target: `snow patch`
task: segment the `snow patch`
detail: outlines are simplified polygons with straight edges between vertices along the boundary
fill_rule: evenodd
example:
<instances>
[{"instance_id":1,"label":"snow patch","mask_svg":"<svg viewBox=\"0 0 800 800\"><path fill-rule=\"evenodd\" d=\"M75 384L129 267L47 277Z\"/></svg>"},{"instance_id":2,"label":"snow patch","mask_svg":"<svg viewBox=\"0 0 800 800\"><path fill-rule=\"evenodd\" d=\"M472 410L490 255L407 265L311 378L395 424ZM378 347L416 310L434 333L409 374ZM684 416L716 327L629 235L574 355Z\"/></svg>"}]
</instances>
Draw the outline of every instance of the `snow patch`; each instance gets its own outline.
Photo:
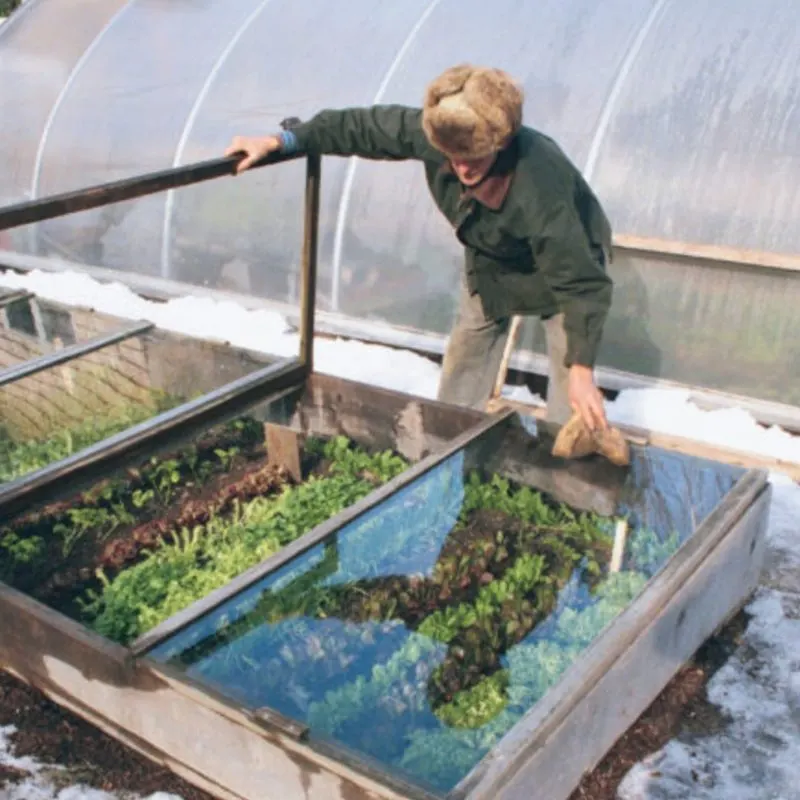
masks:
<instances>
[{"instance_id":1,"label":"snow patch","mask_svg":"<svg viewBox=\"0 0 800 800\"><path fill-rule=\"evenodd\" d=\"M621 800L754 800L797 800L800 796L800 613L797 595L762 588L747 610L752 616L740 647L708 684L709 699L730 719L722 732L709 737L681 736L633 767L621 784L618 795Z\"/></svg>"},{"instance_id":2,"label":"snow patch","mask_svg":"<svg viewBox=\"0 0 800 800\"><path fill-rule=\"evenodd\" d=\"M94 789L81 784L65 785L70 782L69 770L60 766L42 764L33 758L14 756L11 738L17 729L13 726L0 726L0 765L25 772L28 775L15 785L8 785L0 790L0 800L182 800L179 796L160 792L153 793L144 798L128 792L118 793L110 793Z\"/></svg>"}]
</instances>

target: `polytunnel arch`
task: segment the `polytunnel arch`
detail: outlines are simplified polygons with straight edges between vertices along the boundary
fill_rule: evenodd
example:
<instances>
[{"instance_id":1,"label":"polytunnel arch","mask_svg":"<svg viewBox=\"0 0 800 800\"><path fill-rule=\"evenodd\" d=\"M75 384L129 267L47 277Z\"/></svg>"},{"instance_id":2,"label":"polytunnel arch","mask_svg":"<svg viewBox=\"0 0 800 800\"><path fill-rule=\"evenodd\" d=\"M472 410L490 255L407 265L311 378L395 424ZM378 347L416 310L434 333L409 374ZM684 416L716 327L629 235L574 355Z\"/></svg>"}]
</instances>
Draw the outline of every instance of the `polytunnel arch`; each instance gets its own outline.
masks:
<instances>
[{"instance_id":1,"label":"polytunnel arch","mask_svg":"<svg viewBox=\"0 0 800 800\"><path fill-rule=\"evenodd\" d=\"M779 0L693 4L679 0L568 0L533 4L504 0L488 16L480 3L428 0L337 3L321 0L310 9L284 0L69 2L32 0L0 33L0 118L8 156L0 166L0 192L8 203L25 197L33 180L30 141L40 142L49 113L55 120L42 153L42 192L47 193L219 155L231 135L272 129L286 115L307 118L320 108L385 102L420 103L425 83L448 64L469 60L508 68L526 84L526 121L552 135L591 180L621 238L613 270L617 289L601 355L601 366L623 383L628 373L797 405L800 401L799 273L790 257L798 252L796 174L800 144L797 90L800 11ZM93 211L24 231L6 249L5 262L34 253L212 287L223 285L276 302L293 302L300 232L301 169L288 165L140 201L110 227ZM325 159L321 218L320 299L360 325L376 322L408 330L438 350L453 315L453 287L460 269L459 247L431 204L418 165ZM135 36L158 38L162 73L134 73ZM105 250L70 247L78 227L96 233ZM544 350L539 328L531 325L524 341L531 365ZM84 62L64 92L64 83L81 58ZM728 248L720 258L703 246Z\"/></svg>"}]
</instances>

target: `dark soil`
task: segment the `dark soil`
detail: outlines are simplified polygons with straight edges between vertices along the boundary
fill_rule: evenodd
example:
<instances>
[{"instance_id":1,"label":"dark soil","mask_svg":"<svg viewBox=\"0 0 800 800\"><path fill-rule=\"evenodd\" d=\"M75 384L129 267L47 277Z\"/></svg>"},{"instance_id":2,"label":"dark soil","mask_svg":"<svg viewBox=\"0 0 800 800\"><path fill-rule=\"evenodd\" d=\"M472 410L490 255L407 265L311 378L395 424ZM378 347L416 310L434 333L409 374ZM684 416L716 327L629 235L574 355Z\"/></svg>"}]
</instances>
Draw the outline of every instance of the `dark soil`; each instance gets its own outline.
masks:
<instances>
[{"instance_id":1,"label":"dark soil","mask_svg":"<svg viewBox=\"0 0 800 800\"><path fill-rule=\"evenodd\" d=\"M60 709L37 691L0 671L0 725L14 725L18 730L13 736L14 755L31 756L44 764L58 764L71 769L70 781L106 791L131 791L146 796L157 791L173 793L187 800L212 800L211 796L187 783L165 768L161 767L110 738L79 718ZM26 775L18 770L0 766L0 796L5 785L21 781Z\"/></svg>"},{"instance_id":2,"label":"dark soil","mask_svg":"<svg viewBox=\"0 0 800 800\"><path fill-rule=\"evenodd\" d=\"M140 756L73 715L61 710L37 691L0 672L0 725L15 725L19 731L12 738L15 755L29 755L44 763L56 763L75 769L76 780L105 791L131 791L144 795L158 791L174 793L186 800L212 800L211 796L191 786L167 770ZM717 709L706 700L706 683L732 653L747 623L747 616L742 612L699 651L692 663L679 673L631 729L619 741L597 768L586 776L569 800L615 800L618 785L631 767L683 731L707 733L718 729L725 723ZM16 770L0 766L0 789L23 778Z\"/></svg>"}]
</instances>

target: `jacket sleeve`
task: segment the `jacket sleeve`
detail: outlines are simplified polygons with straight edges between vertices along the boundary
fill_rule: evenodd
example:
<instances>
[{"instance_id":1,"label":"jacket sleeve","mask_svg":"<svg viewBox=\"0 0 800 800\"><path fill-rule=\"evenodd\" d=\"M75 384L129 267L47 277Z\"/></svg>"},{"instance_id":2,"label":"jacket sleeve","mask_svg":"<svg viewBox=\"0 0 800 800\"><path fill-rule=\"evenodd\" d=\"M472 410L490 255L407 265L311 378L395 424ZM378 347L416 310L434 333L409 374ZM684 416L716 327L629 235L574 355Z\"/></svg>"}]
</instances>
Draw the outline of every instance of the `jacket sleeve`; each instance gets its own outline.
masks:
<instances>
[{"instance_id":1,"label":"jacket sleeve","mask_svg":"<svg viewBox=\"0 0 800 800\"><path fill-rule=\"evenodd\" d=\"M555 297L560 310L564 313L567 342L566 366L579 365L594 366L605 322L611 303L613 291L612 281L606 272L601 253L594 254L588 243L586 232L574 207L565 201L558 200L544 208L534 234L529 239L535 263Z\"/></svg>"},{"instance_id":2,"label":"jacket sleeve","mask_svg":"<svg viewBox=\"0 0 800 800\"><path fill-rule=\"evenodd\" d=\"M322 155L357 156L368 159L387 160L423 159L434 157L436 152L427 141L422 128L420 109L394 105L377 105L371 107L321 111L308 121L291 128L300 151Z\"/></svg>"}]
</instances>

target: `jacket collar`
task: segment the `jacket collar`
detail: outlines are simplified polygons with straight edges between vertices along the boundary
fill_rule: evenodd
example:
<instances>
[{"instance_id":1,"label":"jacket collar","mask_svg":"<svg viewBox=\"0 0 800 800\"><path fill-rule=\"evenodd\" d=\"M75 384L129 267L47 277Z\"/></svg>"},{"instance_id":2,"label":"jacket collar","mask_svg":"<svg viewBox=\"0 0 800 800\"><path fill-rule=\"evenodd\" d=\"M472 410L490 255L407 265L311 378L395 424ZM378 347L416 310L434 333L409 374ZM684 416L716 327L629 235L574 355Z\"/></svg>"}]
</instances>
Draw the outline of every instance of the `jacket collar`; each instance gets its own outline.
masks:
<instances>
[{"instance_id":1,"label":"jacket collar","mask_svg":"<svg viewBox=\"0 0 800 800\"><path fill-rule=\"evenodd\" d=\"M473 198L491 210L496 211L501 209L509 192L518 161L518 149L516 138L509 146L499 153L493 165L481 182L474 186L463 188L459 204L462 205ZM440 168L442 173L455 174L449 161L445 160Z\"/></svg>"}]
</instances>

